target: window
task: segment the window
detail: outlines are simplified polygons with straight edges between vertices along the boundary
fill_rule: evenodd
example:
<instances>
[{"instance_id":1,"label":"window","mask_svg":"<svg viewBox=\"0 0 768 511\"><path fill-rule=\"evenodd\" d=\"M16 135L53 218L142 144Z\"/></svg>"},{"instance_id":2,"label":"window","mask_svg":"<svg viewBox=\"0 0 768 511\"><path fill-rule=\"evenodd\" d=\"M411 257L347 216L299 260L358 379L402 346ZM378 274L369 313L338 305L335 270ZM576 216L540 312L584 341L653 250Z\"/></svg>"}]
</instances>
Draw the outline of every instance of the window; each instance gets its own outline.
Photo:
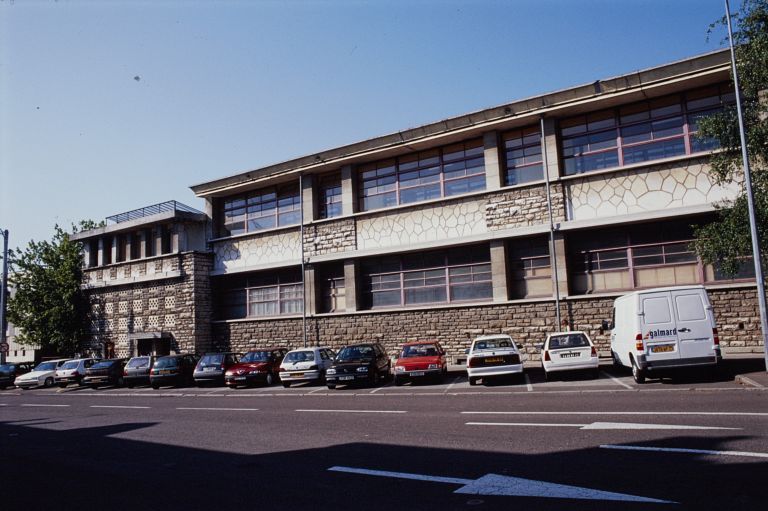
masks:
<instances>
[{"instance_id":1,"label":"window","mask_svg":"<svg viewBox=\"0 0 768 511\"><path fill-rule=\"evenodd\" d=\"M721 110L734 101L734 96L726 84L722 84L688 92L682 95L674 95L627 105L616 109L606 110L563 120L561 126L563 160L566 176L575 174L686 154L691 154L716 148L716 140L704 140L695 136L701 118Z\"/></svg>"},{"instance_id":2,"label":"window","mask_svg":"<svg viewBox=\"0 0 768 511\"><path fill-rule=\"evenodd\" d=\"M301 220L301 198L297 183L276 188L264 189L238 196L224 199L221 204L221 213L219 219L219 234L223 236L230 236L282 226L299 224Z\"/></svg>"},{"instance_id":3,"label":"window","mask_svg":"<svg viewBox=\"0 0 768 511\"><path fill-rule=\"evenodd\" d=\"M527 128L508 132L502 135L506 159L505 185L513 185L540 180L544 178L543 174L541 136L539 127L533 126Z\"/></svg>"},{"instance_id":4,"label":"window","mask_svg":"<svg viewBox=\"0 0 768 511\"><path fill-rule=\"evenodd\" d=\"M472 192L485 189L484 149L482 140L478 139L431 150L414 153L396 158L365 165L360 168L360 200L361 210L366 211L398 205L418 202Z\"/></svg>"},{"instance_id":5,"label":"window","mask_svg":"<svg viewBox=\"0 0 768 511\"><path fill-rule=\"evenodd\" d=\"M330 218L342 215L342 192L341 175L338 173L333 174L320 177L318 189L319 207L319 218Z\"/></svg>"},{"instance_id":6,"label":"window","mask_svg":"<svg viewBox=\"0 0 768 511\"><path fill-rule=\"evenodd\" d=\"M362 270L365 292L370 308L405 306L485 300L492 298L490 251L486 245L440 251L428 252L375 259L364 262Z\"/></svg>"},{"instance_id":7,"label":"window","mask_svg":"<svg viewBox=\"0 0 768 511\"><path fill-rule=\"evenodd\" d=\"M342 264L335 264L327 267L318 272L318 278L320 279L321 305L322 312L337 312L346 310L345 291L345 282L344 269Z\"/></svg>"},{"instance_id":8,"label":"window","mask_svg":"<svg viewBox=\"0 0 768 511\"><path fill-rule=\"evenodd\" d=\"M552 296L552 275L548 241L546 237L538 237L527 239L517 239L509 242L508 247L510 274L510 294L513 299L544 296Z\"/></svg>"},{"instance_id":9,"label":"window","mask_svg":"<svg viewBox=\"0 0 768 511\"><path fill-rule=\"evenodd\" d=\"M300 314L303 309L303 292L300 269L290 269L270 272L262 272L244 277L240 276L233 276L221 277L214 282L214 293L216 308L216 316L221 319L237 319L241 318Z\"/></svg>"}]
</instances>

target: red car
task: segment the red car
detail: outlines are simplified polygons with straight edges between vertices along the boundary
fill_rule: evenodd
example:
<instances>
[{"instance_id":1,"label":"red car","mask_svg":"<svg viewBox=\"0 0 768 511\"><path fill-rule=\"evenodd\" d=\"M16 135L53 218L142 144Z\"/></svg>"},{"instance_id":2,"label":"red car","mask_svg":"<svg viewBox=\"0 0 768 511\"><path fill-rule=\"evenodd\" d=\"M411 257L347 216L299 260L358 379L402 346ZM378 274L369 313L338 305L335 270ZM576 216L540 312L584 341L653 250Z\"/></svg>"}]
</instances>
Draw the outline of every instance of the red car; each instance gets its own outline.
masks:
<instances>
[{"instance_id":1,"label":"red car","mask_svg":"<svg viewBox=\"0 0 768 511\"><path fill-rule=\"evenodd\" d=\"M225 384L230 387L235 388L241 385L247 386L257 383L263 383L267 385L271 385L277 381L281 362L288 351L288 348L263 348L249 351L240 358L239 362L225 371Z\"/></svg>"},{"instance_id":2,"label":"red car","mask_svg":"<svg viewBox=\"0 0 768 511\"><path fill-rule=\"evenodd\" d=\"M422 379L430 379L441 382L447 373L447 362L445 352L438 342L434 341L407 342L403 346L394 368L394 377L395 385L401 385L409 380Z\"/></svg>"}]
</instances>

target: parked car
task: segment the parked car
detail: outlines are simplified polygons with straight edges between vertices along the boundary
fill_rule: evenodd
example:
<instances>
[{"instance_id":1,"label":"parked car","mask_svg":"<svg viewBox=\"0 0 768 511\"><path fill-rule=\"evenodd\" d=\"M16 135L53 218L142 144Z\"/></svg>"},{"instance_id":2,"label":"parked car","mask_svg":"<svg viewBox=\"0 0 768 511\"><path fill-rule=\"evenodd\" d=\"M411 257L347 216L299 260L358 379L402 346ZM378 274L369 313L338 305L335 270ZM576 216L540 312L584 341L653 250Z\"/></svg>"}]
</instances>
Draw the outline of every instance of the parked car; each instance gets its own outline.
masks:
<instances>
[{"instance_id":1,"label":"parked car","mask_svg":"<svg viewBox=\"0 0 768 511\"><path fill-rule=\"evenodd\" d=\"M385 349L378 343L361 343L346 346L339 351L331 368L326 371L326 381L328 389L334 389L337 384L346 384L365 383L376 386L382 378L388 379L390 375L391 363Z\"/></svg>"},{"instance_id":2,"label":"parked car","mask_svg":"<svg viewBox=\"0 0 768 511\"><path fill-rule=\"evenodd\" d=\"M542 366L544 371L545 379L551 379L551 373L565 371L590 371L596 379L599 375L599 360L596 348L587 334L580 331L554 333L549 335L542 347Z\"/></svg>"},{"instance_id":3,"label":"parked car","mask_svg":"<svg viewBox=\"0 0 768 511\"><path fill-rule=\"evenodd\" d=\"M279 371L280 379L284 387L288 388L293 383L311 381L324 381L326 371L333 365L333 361L335 354L330 348L324 347L313 347L297 349L288 352L281 363Z\"/></svg>"},{"instance_id":4,"label":"parked car","mask_svg":"<svg viewBox=\"0 0 768 511\"><path fill-rule=\"evenodd\" d=\"M137 356L130 359L125 366L123 372L124 383L129 388L142 384L149 385L150 383L150 372L157 357L148 355Z\"/></svg>"},{"instance_id":5,"label":"parked car","mask_svg":"<svg viewBox=\"0 0 768 511\"><path fill-rule=\"evenodd\" d=\"M634 380L639 384L644 383L646 376L665 370L687 367L710 367L715 369L722 359L718 334L712 308L706 290L703 286L678 286L637 291L617 298L614 303L613 320L604 326L611 330L611 351L615 365L631 368Z\"/></svg>"},{"instance_id":6,"label":"parked car","mask_svg":"<svg viewBox=\"0 0 768 511\"><path fill-rule=\"evenodd\" d=\"M523 362L517 346L509 335L489 335L476 338L468 350L467 369L469 384L476 385L478 380L496 376L523 375Z\"/></svg>"},{"instance_id":7,"label":"parked car","mask_svg":"<svg viewBox=\"0 0 768 511\"><path fill-rule=\"evenodd\" d=\"M101 359L89 358L81 358L79 359L69 360L59 367L55 372L54 380L57 385L62 388L66 387L71 383L75 383L82 386L87 369L100 360Z\"/></svg>"},{"instance_id":8,"label":"parked car","mask_svg":"<svg viewBox=\"0 0 768 511\"><path fill-rule=\"evenodd\" d=\"M195 368L193 374L195 383L199 385L207 383L213 383L224 384L225 373L227 369L237 364L242 355L240 353L228 352L223 352L219 353L208 353L202 356Z\"/></svg>"},{"instance_id":9,"label":"parked car","mask_svg":"<svg viewBox=\"0 0 768 511\"><path fill-rule=\"evenodd\" d=\"M279 367L288 351L288 348L277 347L254 350L252 350L243 355L239 362L228 369L225 373L225 384L233 388L243 385L249 386L255 383L262 383L268 386L276 382L278 378Z\"/></svg>"},{"instance_id":10,"label":"parked car","mask_svg":"<svg viewBox=\"0 0 768 511\"><path fill-rule=\"evenodd\" d=\"M97 362L87 369L82 384L87 385L94 389L104 385L122 386L124 382L123 372L127 359L108 359Z\"/></svg>"},{"instance_id":11,"label":"parked car","mask_svg":"<svg viewBox=\"0 0 768 511\"><path fill-rule=\"evenodd\" d=\"M423 341L421 342L412 342L404 344L394 367L394 382L396 386L402 385L407 381L413 381L419 379L430 379L438 381L442 381L447 373L447 362L445 352L437 341Z\"/></svg>"},{"instance_id":12,"label":"parked car","mask_svg":"<svg viewBox=\"0 0 768 511\"><path fill-rule=\"evenodd\" d=\"M42 362L31 371L15 378L15 385L24 390L31 388L40 386L45 387L50 387L54 385L55 379L55 373L56 369L65 363L69 359L56 359Z\"/></svg>"},{"instance_id":13,"label":"parked car","mask_svg":"<svg viewBox=\"0 0 768 511\"><path fill-rule=\"evenodd\" d=\"M199 358L191 354L179 354L159 357L155 362L150 372L150 384L153 389L158 389L162 386L169 386L190 385L194 383L193 372Z\"/></svg>"},{"instance_id":14,"label":"parked car","mask_svg":"<svg viewBox=\"0 0 768 511\"><path fill-rule=\"evenodd\" d=\"M27 373L33 370L34 366L34 362L10 362L0 366L0 390L5 390L8 386L12 387L17 377Z\"/></svg>"}]
</instances>

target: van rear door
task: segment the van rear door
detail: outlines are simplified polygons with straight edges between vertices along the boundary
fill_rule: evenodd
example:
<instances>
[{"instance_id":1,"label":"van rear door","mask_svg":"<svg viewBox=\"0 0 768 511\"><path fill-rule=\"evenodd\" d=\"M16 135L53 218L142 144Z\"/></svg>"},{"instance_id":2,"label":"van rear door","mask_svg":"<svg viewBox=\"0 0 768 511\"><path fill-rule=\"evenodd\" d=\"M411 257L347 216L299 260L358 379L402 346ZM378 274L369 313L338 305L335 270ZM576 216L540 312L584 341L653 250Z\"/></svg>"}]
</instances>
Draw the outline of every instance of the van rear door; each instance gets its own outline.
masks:
<instances>
[{"instance_id":1,"label":"van rear door","mask_svg":"<svg viewBox=\"0 0 768 511\"><path fill-rule=\"evenodd\" d=\"M713 327L714 323L711 319L711 313L703 289L689 289L671 292L676 317L680 351L682 358L692 358L711 357L715 356L714 348Z\"/></svg>"},{"instance_id":2,"label":"van rear door","mask_svg":"<svg viewBox=\"0 0 768 511\"><path fill-rule=\"evenodd\" d=\"M678 338L676 326L676 318L673 312L672 301L672 294L668 292L658 292L640 295L640 303L642 332L647 360L652 363L662 361L680 359L680 352L678 348Z\"/></svg>"}]
</instances>

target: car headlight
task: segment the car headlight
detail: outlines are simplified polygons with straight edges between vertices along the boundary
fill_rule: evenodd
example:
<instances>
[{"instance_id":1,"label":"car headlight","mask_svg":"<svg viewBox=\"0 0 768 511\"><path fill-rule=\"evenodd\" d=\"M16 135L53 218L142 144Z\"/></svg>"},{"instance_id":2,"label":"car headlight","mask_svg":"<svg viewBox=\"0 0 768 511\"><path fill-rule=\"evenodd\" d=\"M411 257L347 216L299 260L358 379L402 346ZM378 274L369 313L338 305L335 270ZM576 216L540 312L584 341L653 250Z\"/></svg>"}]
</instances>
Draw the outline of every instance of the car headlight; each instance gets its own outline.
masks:
<instances>
[{"instance_id":1,"label":"car headlight","mask_svg":"<svg viewBox=\"0 0 768 511\"><path fill-rule=\"evenodd\" d=\"M395 369L396 372L404 372L405 370L406 369L402 366L396 366Z\"/></svg>"},{"instance_id":2,"label":"car headlight","mask_svg":"<svg viewBox=\"0 0 768 511\"><path fill-rule=\"evenodd\" d=\"M250 374L257 374L261 371L257 369L253 369L255 370L251 370L247 373Z\"/></svg>"},{"instance_id":3,"label":"car headlight","mask_svg":"<svg viewBox=\"0 0 768 511\"><path fill-rule=\"evenodd\" d=\"M364 367L359 367L356 369L358 373L359 372L368 372L369 368L366 366L362 366Z\"/></svg>"},{"instance_id":4,"label":"car headlight","mask_svg":"<svg viewBox=\"0 0 768 511\"><path fill-rule=\"evenodd\" d=\"M337 371L336 370L336 369L331 368L326 371L327 376L328 375L335 375Z\"/></svg>"},{"instance_id":5,"label":"car headlight","mask_svg":"<svg viewBox=\"0 0 768 511\"><path fill-rule=\"evenodd\" d=\"M428 367L428 369L437 369L439 368L438 364L429 364Z\"/></svg>"}]
</instances>

